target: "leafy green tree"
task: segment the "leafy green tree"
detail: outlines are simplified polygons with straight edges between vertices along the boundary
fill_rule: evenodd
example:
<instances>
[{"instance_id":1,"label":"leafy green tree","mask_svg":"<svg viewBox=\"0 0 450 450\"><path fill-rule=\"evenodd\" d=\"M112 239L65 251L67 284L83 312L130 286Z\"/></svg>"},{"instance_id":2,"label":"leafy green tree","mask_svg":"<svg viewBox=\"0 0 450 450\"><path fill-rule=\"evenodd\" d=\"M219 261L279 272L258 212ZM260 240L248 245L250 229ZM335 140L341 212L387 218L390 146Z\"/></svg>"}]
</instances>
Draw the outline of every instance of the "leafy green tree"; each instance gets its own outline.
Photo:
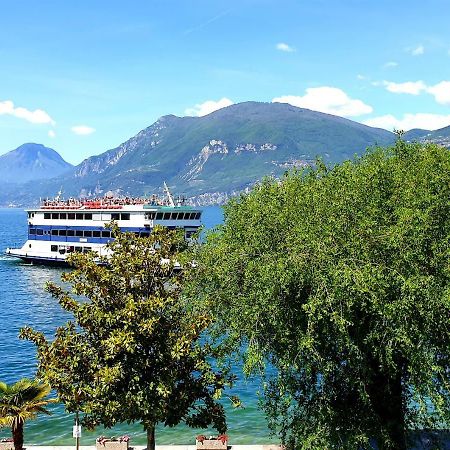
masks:
<instances>
[{"instance_id":1,"label":"leafy green tree","mask_svg":"<svg viewBox=\"0 0 450 450\"><path fill-rule=\"evenodd\" d=\"M39 413L51 414L44 406L55 401L54 399L45 399L49 394L51 389L48 385L24 378L9 386L5 382L0 382L0 426L11 426L14 445L15 450L22 450L24 441L24 424L26 420L35 419Z\"/></svg>"},{"instance_id":2,"label":"leafy green tree","mask_svg":"<svg viewBox=\"0 0 450 450\"><path fill-rule=\"evenodd\" d=\"M110 256L99 261L95 254L72 254L69 259L76 269L62 275L62 280L72 285L72 296L57 285L49 284L48 289L64 309L72 313L75 320L58 328L52 341L47 340L43 334L26 327L21 330L21 337L32 341L37 345L39 374L54 388L69 412L81 411L85 413L83 420L85 426L92 428L99 424L110 427L119 422L140 422L147 433L147 449L155 449L155 427L159 422L172 427L183 421L192 427L205 427L211 424L220 432L226 431L224 408L218 401L223 388L233 379L228 373L213 370L209 359L214 356L213 348L200 345L199 337L211 322L208 316L192 313L180 296L180 287L190 266L187 262L183 271L176 270L183 257L184 240L179 233L158 227L154 229L149 238L138 237L130 233L121 234L116 227L112 230L116 238L109 244Z\"/></svg>"},{"instance_id":3,"label":"leafy green tree","mask_svg":"<svg viewBox=\"0 0 450 450\"><path fill-rule=\"evenodd\" d=\"M281 181L265 180L250 193L232 201L225 208L225 223L209 235L196 256L198 268L191 282L191 291L200 299L199 308L210 309L215 316L217 332L231 348L244 348L246 372L263 368L268 361L275 370L266 372L264 404L271 425L291 449L369 448L376 443L382 449L405 449L409 429L448 427L450 416L449 384L450 380L450 152L436 145L407 144L399 140L393 148L369 150L364 156L328 169L320 162L313 168L288 173Z\"/></svg>"}]
</instances>

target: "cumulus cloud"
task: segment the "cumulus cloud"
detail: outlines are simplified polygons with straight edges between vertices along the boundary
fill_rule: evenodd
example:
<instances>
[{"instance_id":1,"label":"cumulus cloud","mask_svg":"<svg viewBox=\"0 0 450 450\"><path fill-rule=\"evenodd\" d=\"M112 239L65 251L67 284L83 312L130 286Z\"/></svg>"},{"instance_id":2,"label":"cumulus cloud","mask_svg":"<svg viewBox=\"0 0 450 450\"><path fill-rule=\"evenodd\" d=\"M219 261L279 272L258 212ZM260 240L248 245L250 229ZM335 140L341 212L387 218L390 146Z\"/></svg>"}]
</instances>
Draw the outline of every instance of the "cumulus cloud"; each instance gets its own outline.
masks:
<instances>
[{"instance_id":1,"label":"cumulus cloud","mask_svg":"<svg viewBox=\"0 0 450 450\"><path fill-rule=\"evenodd\" d=\"M450 123L450 115L443 115L427 113L409 113L402 116L404 117L398 118L392 115L385 115L366 120L362 123L374 127L383 128L392 131L395 129L406 131L415 128L419 128L429 130L436 130L448 126Z\"/></svg>"},{"instance_id":2,"label":"cumulus cloud","mask_svg":"<svg viewBox=\"0 0 450 450\"><path fill-rule=\"evenodd\" d=\"M425 50L423 45L420 45L416 47L412 49L411 48L411 53L413 56L417 56L422 55L424 54Z\"/></svg>"},{"instance_id":3,"label":"cumulus cloud","mask_svg":"<svg viewBox=\"0 0 450 450\"><path fill-rule=\"evenodd\" d=\"M427 88L427 92L433 95L435 99L438 103L446 105L450 105L450 81L443 81L433 86L431 86Z\"/></svg>"},{"instance_id":4,"label":"cumulus cloud","mask_svg":"<svg viewBox=\"0 0 450 450\"><path fill-rule=\"evenodd\" d=\"M95 128L90 127L85 125L77 125L72 127L71 126L71 130L74 134L79 135L89 135L95 132L96 131Z\"/></svg>"},{"instance_id":5,"label":"cumulus cloud","mask_svg":"<svg viewBox=\"0 0 450 450\"><path fill-rule=\"evenodd\" d=\"M376 86L383 85L390 92L398 94L403 94L418 95L424 92L430 94L434 97L436 102L445 105L450 105L450 81L445 80L433 85L428 86L423 81L419 80L420 81L409 81L401 83L390 82L390 81L377 82L371 83Z\"/></svg>"},{"instance_id":6,"label":"cumulus cloud","mask_svg":"<svg viewBox=\"0 0 450 450\"><path fill-rule=\"evenodd\" d=\"M393 93L402 93L406 94L417 95L421 93L422 91L426 91L427 87L423 81L419 81L413 82L410 81L402 83L398 83L387 81L383 81L383 85L385 86L387 90Z\"/></svg>"},{"instance_id":7,"label":"cumulus cloud","mask_svg":"<svg viewBox=\"0 0 450 450\"><path fill-rule=\"evenodd\" d=\"M36 109L33 111L27 109L23 107L16 107L12 101L8 100L4 101L0 101L0 115L10 115L27 121L34 124L50 124L55 125L55 121L50 117L48 113L41 109Z\"/></svg>"},{"instance_id":8,"label":"cumulus cloud","mask_svg":"<svg viewBox=\"0 0 450 450\"><path fill-rule=\"evenodd\" d=\"M310 109L339 116L350 117L358 116L371 113L374 109L360 100L351 98L341 89L333 87L324 86L315 88L307 88L305 96L296 96L290 95L274 98L271 102L288 103L294 106Z\"/></svg>"},{"instance_id":9,"label":"cumulus cloud","mask_svg":"<svg viewBox=\"0 0 450 450\"><path fill-rule=\"evenodd\" d=\"M204 116L222 108L223 108L231 105L235 103L229 99L225 97L217 101L211 100L203 102L205 103L197 104L192 108L185 109L185 114L189 116L197 116L199 117Z\"/></svg>"},{"instance_id":10,"label":"cumulus cloud","mask_svg":"<svg viewBox=\"0 0 450 450\"><path fill-rule=\"evenodd\" d=\"M294 48L287 44L282 42L283 43L279 43L276 45L276 49L280 51L287 52L294 52L295 50Z\"/></svg>"},{"instance_id":11,"label":"cumulus cloud","mask_svg":"<svg viewBox=\"0 0 450 450\"><path fill-rule=\"evenodd\" d=\"M51 138L55 138L56 136L56 134L54 130L49 130L48 132L48 136Z\"/></svg>"}]
</instances>

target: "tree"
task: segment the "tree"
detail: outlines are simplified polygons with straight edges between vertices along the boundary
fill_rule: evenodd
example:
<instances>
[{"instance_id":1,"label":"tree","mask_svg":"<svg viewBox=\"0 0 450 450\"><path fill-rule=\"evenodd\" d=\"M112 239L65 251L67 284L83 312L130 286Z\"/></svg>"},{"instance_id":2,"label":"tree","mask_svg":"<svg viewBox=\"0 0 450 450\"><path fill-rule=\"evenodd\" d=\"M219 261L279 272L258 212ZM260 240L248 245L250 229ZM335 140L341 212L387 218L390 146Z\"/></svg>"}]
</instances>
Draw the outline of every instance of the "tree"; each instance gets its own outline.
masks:
<instances>
[{"instance_id":1,"label":"tree","mask_svg":"<svg viewBox=\"0 0 450 450\"><path fill-rule=\"evenodd\" d=\"M64 309L72 313L75 320L57 329L53 341L48 341L43 334L26 327L21 330L21 337L34 341L38 351L39 373L56 391L69 412L81 411L85 413L83 420L85 426L92 428L99 424L110 427L119 422L140 422L147 433L147 449L155 449L155 427L157 423L173 426L183 421L190 426L205 427L211 424L220 432L226 431L224 408L217 401L223 389L233 379L228 373L213 370L209 359L215 355L212 347L200 345L199 338L210 323L209 316L192 313L180 296L180 286L190 266L187 261L182 271L176 269L183 260L182 250L185 244L180 234L157 226L148 238L138 237L131 233L120 233L117 227L113 227L114 240L109 244L110 256L99 260L95 254L71 254L70 261L76 268L72 271L62 275L62 280L71 284L74 297L57 285L49 284L48 289Z\"/></svg>"},{"instance_id":2,"label":"tree","mask_svg":"<svg viewBox=\"0 0 450 450\"><path fill-rule=\"evenodd\" d=\"M215 316L217 333L231 348L243 350L246 372L263 368L267 361L276 369L266 374L264 405L272 428L278 430L284 443L295 449L369 448L376 442L379 448L405 449L409 429L445 427L450 422L449 365L450 331L450 154L448 150L434 145L407 144L399 139L393 148L374 148L363 156L328 169L320 162L313 168L288 173L281 181L267 179L249 193L229 202L225 209L225 223L209 235L196 256L197 270L190 284L190 292L200 299L199 308L209 308Z\"/></svg>"},{"instance_id":3,"label":"tree","mask_svg":"<svg viewBox=\"0 0 450 450\"><path fill-rule=\"evenodd\" d=\"M24 439L24 421L31 419L35 419L39 413L52 414L44 407L56 400L52 399L44 399L50 394L50 387L35 380L30 380L24 378L9 386L5 382L0 382L0 427L5 425L11 427L14 445L15 450L22 450Z\"/></svg>"}]
</instances>

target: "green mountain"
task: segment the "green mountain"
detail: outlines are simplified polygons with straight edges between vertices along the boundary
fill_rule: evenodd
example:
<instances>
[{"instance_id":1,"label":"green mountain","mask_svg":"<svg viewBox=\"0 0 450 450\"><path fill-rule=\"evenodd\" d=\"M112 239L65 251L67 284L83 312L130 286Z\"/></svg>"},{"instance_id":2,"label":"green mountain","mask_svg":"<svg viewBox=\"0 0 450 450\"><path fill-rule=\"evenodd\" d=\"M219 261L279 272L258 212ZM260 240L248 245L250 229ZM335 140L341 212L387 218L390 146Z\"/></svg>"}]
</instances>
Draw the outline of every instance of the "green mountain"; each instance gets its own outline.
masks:
<instances>
[{"instance_id":1,"label":"green mountain","mask_svg":"<svg viewBox=\"0 0 450 450\"><path fill-rule=\"evenodd\" d=\"M53 195L62 187L65 196L78 196L101 195L108 191L131 195L142 195L160 191L164 181L176 192L208 201L220 200L221 196L245 189L267 175L281 176L288 168L300 167L310 164L319 156L331 164L348 159L374 145L388 145L394 141L395 135L385 130L373 128L343 118L279 103L267 103L248 102L230 106L203 117L178 117L171 115L162 117L156 122L119 146L100 155L88 158L63 177L33 185L33 196ZM30 192L25 185L22 194L25 201L31 201Z\"/></svg>"},{"instance_id":2,"label":"green mountain","mask_svg":"<svg viewBox=\"0 0 450 450\"><path fill-rule=\"evenodd\" d=\"M27 181L47 179L59 176L73 167L72 165L68 163L54 150L40 144L28 143L20 146L14 150L0 156L0 179L6 183L22 183Z\"/></svg>"},{"instance_id":3,"label":"green mountain","mask_svg":"<svg viewBox=\"0 0 450 450\"><path fill-rule=\"evenodd\" d=\"M404 138L406 140L413 141L426 142L430 142L435 143L441 145L450 149L450 126L448 126L434 131L417 129L411 130L405 133Z\"/></svg>"}]
</instances>

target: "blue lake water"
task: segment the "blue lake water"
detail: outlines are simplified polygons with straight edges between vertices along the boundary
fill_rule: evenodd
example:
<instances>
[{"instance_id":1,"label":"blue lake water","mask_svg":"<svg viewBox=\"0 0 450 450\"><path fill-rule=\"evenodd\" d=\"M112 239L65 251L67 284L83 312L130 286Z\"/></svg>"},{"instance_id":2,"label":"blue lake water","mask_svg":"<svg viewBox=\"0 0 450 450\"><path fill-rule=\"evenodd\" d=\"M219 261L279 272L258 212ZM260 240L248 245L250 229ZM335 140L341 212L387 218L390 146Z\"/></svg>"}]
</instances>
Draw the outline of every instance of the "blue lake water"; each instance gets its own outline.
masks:
<instances>
[{"instance_id":1,"label":"blue lake water","mask_svg":"<svg viewBox=\"0 0 450 450\"><path fill-rule=\"evenodd\" d=\"M10 384L24 377L34 377L36 365L34 344L18 339L19 329L26 324L51 336L57 326L68 320L70 316L62 310L57 302L43 288L45 282L50 280L58 282L63 269L40 266L30 266L8 258L2 254L6 247L21 246L26 239L26 212L18 209L0 209L0 311L0 328L2 332L2 341L0 347L0 380ZM235 444L251 444L272 442L263 413L258 408L257 391L259 387L257 380L245 380L241 377L230 394L239 396L244 404L244 409L227 408L230 443ZM36 420L27 422L25 426L25 443L32 445L73 445L72 431L73 417L65 412L63 405L52 405L52 417L42 416ZM126 434L131 435L131 445L146 445L145 434L139 424L132 425L124 424L107 431L99 429L91 433L83 431L80 445L94 445L95 437L102 434L109 436ZM180 426L173 428L158 427L156 436L157 444L194 444L196 435L203 431ZM223 221L222 211L217 206L204 209L203 223L209 229ZM0 430L0 438L10 436L9 430L4 428Z\"/></svg>"}]
</instances>

